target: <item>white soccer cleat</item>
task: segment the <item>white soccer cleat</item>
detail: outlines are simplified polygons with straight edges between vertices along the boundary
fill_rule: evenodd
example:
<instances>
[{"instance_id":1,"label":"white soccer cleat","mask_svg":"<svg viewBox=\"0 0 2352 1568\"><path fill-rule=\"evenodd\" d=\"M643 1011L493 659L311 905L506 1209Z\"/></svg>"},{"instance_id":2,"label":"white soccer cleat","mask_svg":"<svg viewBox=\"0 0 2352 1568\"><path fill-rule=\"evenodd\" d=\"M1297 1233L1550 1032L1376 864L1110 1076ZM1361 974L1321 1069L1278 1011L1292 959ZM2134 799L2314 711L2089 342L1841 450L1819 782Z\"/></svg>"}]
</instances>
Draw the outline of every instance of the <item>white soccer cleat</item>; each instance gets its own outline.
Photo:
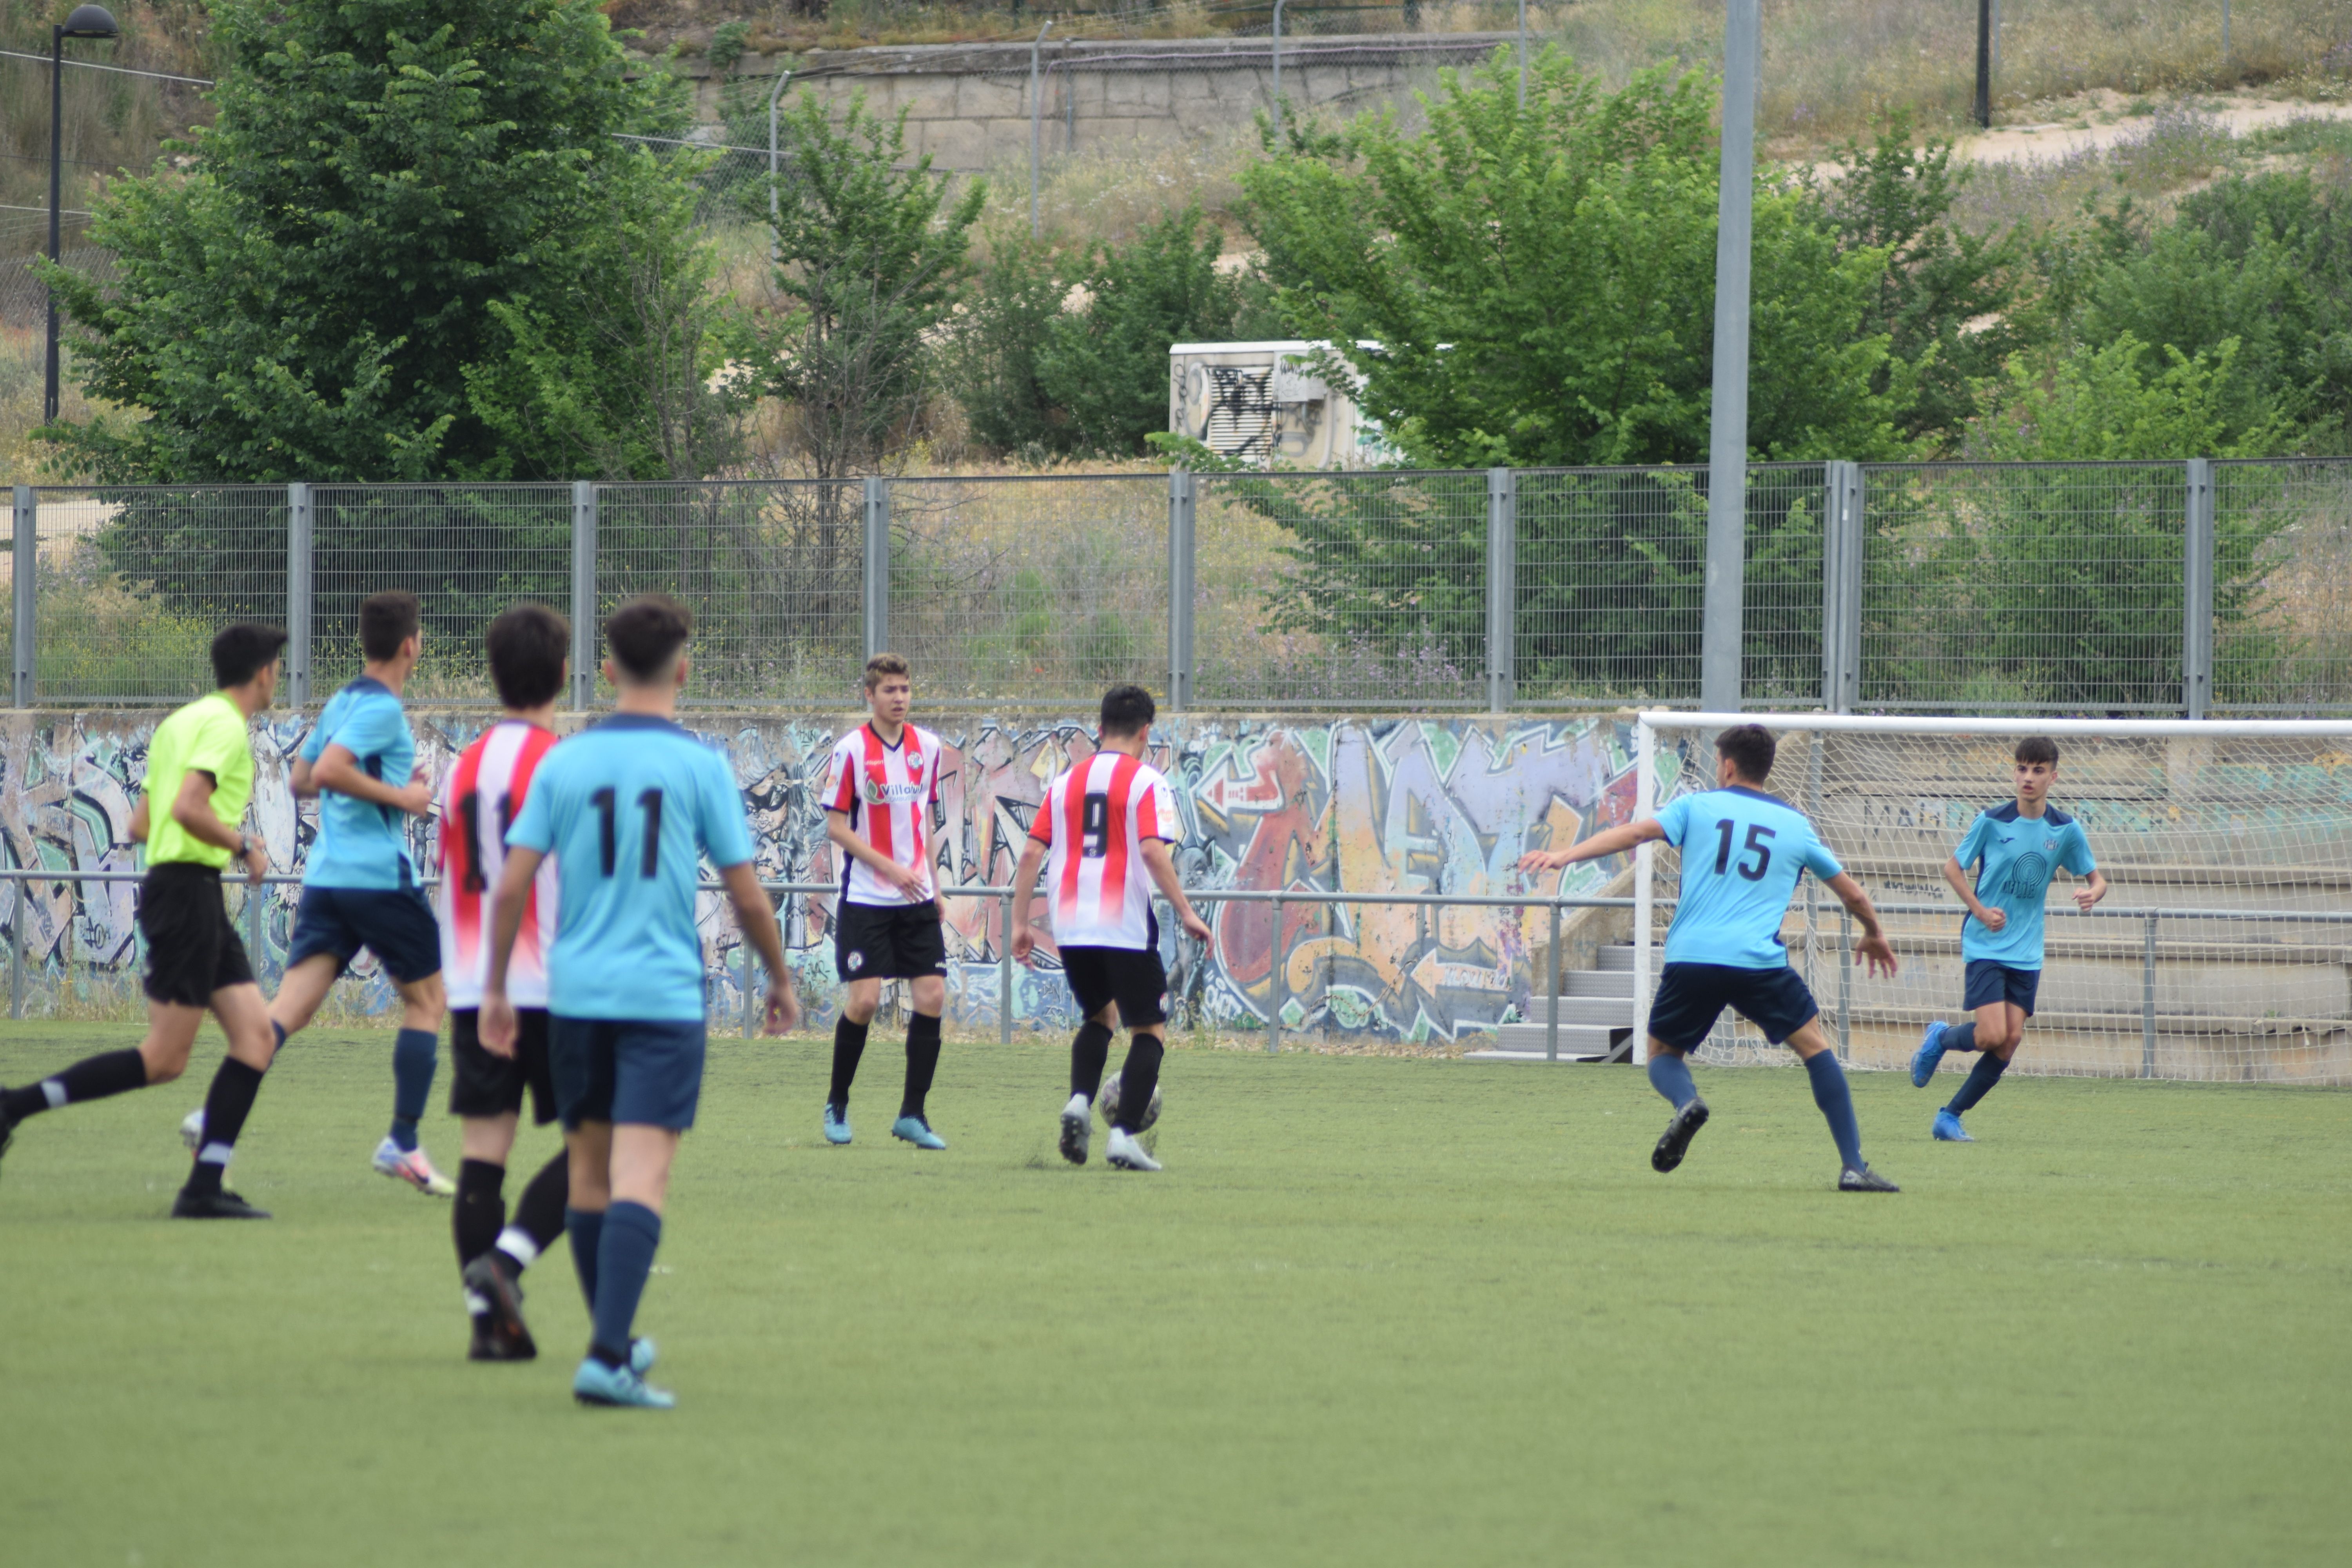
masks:
<instances>
[{"instance_id":1,"label":"white soccer cleat","mask_svg":"<svg viewBox=\"0 0 2352 1568\"><path fill-rule=\"evenodd\" d=\"M415 1150L403 1152L388 1135L380 1144L373 1159L373 1168L382 1174L407 1182L423 1194L439 1197L454 1197L457 1186L433 1166L421 1145Z\"/></svg>"},{"instance_id":2,"label":"white soccer cleat","mask_svg":"<svg viewBox=\"0 0 2352 1568\"><path fill-rule=\"evenodd\" d=\"M205 1122L204 1107L200 1107L186 1115L180 1125L180 1134L182 1141L192 1155L202 1150Z\"/></svg>"},{"instance_id":3,"label":"white soccer cleat","mask_svg":"<svg viewBox=\"0 0 2352 1568\"><path fill-rule=\"evenodd\" d=\"M1116 1169L1157 1173L1161 1167L1144 1148L1136 1137L1115 1126L1110 1131L1107 1153L1108 1163Z\"/></svg>"},{"instance_id":4,"label":"white soccer cleat","mask_svg":"<svg viewBox=\"0 0 2352 1568\"><path fill-rule=\"evenodd\" d=\"M1090 1104L1085 1095L1074 1093L1061 1113L1059 1120L1059 1152L1066 1161L1076 1165L1084 1165L1088 1159L1091 1128Z\"/></svg>"}]
</instances>

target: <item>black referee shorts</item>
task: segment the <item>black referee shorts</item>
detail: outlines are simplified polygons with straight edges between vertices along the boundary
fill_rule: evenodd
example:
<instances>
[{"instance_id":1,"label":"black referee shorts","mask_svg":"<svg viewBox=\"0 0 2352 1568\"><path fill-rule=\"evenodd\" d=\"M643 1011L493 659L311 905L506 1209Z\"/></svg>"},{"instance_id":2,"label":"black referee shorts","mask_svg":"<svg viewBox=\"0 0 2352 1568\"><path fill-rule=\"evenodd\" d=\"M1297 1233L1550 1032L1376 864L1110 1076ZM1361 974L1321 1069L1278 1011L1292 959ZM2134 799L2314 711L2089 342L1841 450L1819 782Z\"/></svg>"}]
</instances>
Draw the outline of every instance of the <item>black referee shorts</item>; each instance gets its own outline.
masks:
<instances>
[{"instance_id":1,"label":"black referee shorts","mask_svg":"<svg viewBox=\"0 0 2352 1568\"><path fill-rule=\"evenodd\" d=\"M454 1075L449 1101L450 1113L464 1118L493 1118L520 1111L528 1089L534 1124L545 1125L557 1119L558 1106L550 1057L550 1014L543 1008L518 1008L519 1033L513 1058L499 1058L480 1044L478 1008L451 1010Z\"/></svg>"},{"instance_id":2,"label":"black referee shorts","mask_svg":"<svg viewBox=\"0 0 2352 1568\"><path fill-rule=\"evenodd\" d=\"M163 1004L205 1007L215 993L233 985L254 984L255 977L246 948L226 911L219 869L190 862L166 862L151 867L141 885L137 921L148 949L144 989L147 997Z\"/></svg>"}]
</instances>

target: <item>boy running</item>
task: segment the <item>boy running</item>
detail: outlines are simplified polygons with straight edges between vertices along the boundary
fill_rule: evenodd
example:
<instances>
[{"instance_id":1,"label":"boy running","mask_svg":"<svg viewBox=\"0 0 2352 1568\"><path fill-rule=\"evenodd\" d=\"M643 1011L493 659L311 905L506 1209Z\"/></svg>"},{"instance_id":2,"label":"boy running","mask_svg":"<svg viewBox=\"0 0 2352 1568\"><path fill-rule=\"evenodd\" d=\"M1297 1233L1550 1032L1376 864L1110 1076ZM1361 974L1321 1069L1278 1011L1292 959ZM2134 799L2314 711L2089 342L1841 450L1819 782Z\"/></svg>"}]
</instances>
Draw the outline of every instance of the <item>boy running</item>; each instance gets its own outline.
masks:
<instances>
[{"instance_id":1,"label":"boy running","mask_svg":"<svg viewBox=\"0 0 2352 1568\"><path fill-rule=\"evenodd\" d=\"M1173 792L1164 776L1142 760L1157 706L1144 689L1129 684L1107 691L1100 708L1099 751L1053 779L1038 809L1015 874L1012 956L1028 964L1036 942L1029 917L1041 861L1049 860L1054 940L1084 1020L1071 1046L1071 1096L1060 1115L1059 1151L1072 1164L1087 1160L1093 1103L1100 1087L1116 1020L1131 1033L1106 1157L1115 1169L1152 1172L1162 1168L1136 1139L1147 1122L1163 1057L1166 979L1150 889L1156 883L1189 934L1206 942L1211 931L1192 908L1175 871L1170 847L1181 832Z\"/></svg>"},{"instance_id":2,"label":"boy running","mask_svg":"<svg viewBox=\"0 0 2352 1568\"><path fill-rule=\"evenodd\" d=\"M1649 1021L1648 1071L1653 1087L1675 1107L1675 1115L1652 1154L1653 1168L1663 1173L1676 1168L1710 1112L1694 1086L1685 1057L1706 1038L1727 1005L1757 1025L1772 1043L1790 1046L1802 1061L1841 1157L1840 1191L1892 1193L1900 1190L1864 1162L1848 1083L1819 1026L1817 1004L1789 963L1779 931L1800 878L1810 869L1852 914L1865 933L1856 946L1873 974L1893 975L1897 962L1866 892L1839 866L1805 816L1762 790L1778 749L1771 733L1758 724L1726 729L1717 738L1717 789L1680 795L1657 815L1601 832L1563 851L1531 851L1518 862L1522 871L1545 870L1629 851L1643 842L1663 841L1682 850L1680 896L1665 941L1664 963Z\"/></svg>"},{"instance_id":3,"label":"boy running","mask_svg":"<svg viewBox=\"0 0 2352 1568\"><path fill-rule=\"evenodd\" d=\"M935 733L906 722L912 694L909 668L903 657L885 651L868 660L863 677L870 720L839 741L829 758L824 794L828 839L844 857L843 884L835 916L836 971L845 986L822 1131L831 1144L850 1143L849 1095L886 978L909 978L913 1008L907 1031L905 1089L892 1135L925 1150L944 1150L948 1144L928 1123L926 1100L939 1060L946 992L943 912L932 876L930 830L942 748Z\"/></svg>"},{"instance_id":4,"label":"boy running","mask_svg":"<svg viewBox=\"0 0 2352 1568\"><path fill-rule=\"evenodd\" d=\"M2082 911L2091 910L2109 891L2079 821L2047 803L2056 779L2059 753L2053 740L2037 736L2021 739L2014 751L2013 801L1979 813L1942 872L1969 910L1962 929L1965 987L1963 1005L1974 1020L1952 1026L1940 1020L1930 1024L1911 1064L1914 1087L1927 1087L1946 1051L1982 1052L1961 1088L1934 1119L1931 1136L1940 1142L1974 1142L1959 1120L1998 1084L2021 1042L2026 1020L2032 1016L2044 955L2044 898L2056 870L2063 868L2087 879L2072 896Z\"/></svg>"},{"instance_id":5,"label":"boy running","mask_svg":"<svg viewBox=\"0 0 2352 1568\"><path fill-rule=\"evenodd\" d=\"M508 974L508 992L518 1016L518 1040L511 1054L493 1054L483 1047L478 1027L491 921L487 905L506 858L504 835L527 799L536 771L558 740L550 726L568 674L569 626L562 616L541 605L525 603L494 619L485 637L489 670L506 711L463 752L445 780L440 804L438 912L443 968L451 1012L454 1076L449 1110L463 1119L462 1156L453 1212L454 1237L473 1331L469 1360L532 1360L536 1347L521 1315L520 1274L564 1232L567 1157L561 1146L530 1181L509 1225L502 1189L527 1089L538 1126L556 1120L556 1100L550 1063L546 952L553 941L557 890L555 860L544 861L529 890Z\"/></svg>"},{"instance_id":6,"label":"boy running","mask_svg":"<svg viewBox=\"0 0 2352 1568\"><path fill-rule=\"evenodd\" d=\"M677 694L688 675L688 612L666 595L646 595L623 605L607 622L605 676L619 690L614 714L553 749L539 767L512 829L494 896L490 956L481 1005L480 1042L493 1055L513 1056L521 1032L511 985L516 942L543 858L556 858L560 904L549 964L550 1059L570 1157L568 1234L593 1323L590 1350L575 1373L573 1394L583 1404L669 1409L675 1396L642 1381L653 1360L651 1345L633 1339L634 1318L659 1243L668 1175L681 1132L694 1122L704 1062L706 1020L702 944L696 921L698 858L706 853L719 871L744 933L767 966L766 1033L787 1033L799 1018L773 910L756 879L751 837L740 794L723 758L674 722Z\"/></svg>"},{"instance_id":7,"label":"boy running","mask_svg":"<svg viewBox=\"0 0 2352 1568\"><path fill-rule=\"evenodd\" d=\"M226 909L220 873L234 860L243 867L255 897L270 863L262 842L240 830L254 784L249 721L272 704L285 631L242 623L223 628L211 644L211 658L219 689L176 710L158 727L150 743L146 789L131 819L131 837L145 845L147 870L141 886L137 921L147 943L148 1031L138 1047L93 1056L31 1086L0 1090L0 1153L5 1153L16 1124L33 1114L175 1079L184 1072L204 1015L212 1012L227 1040L228 1053L211 1085L205 1113L224 1141L201 1144L189 1178L172 1205L174 1218L269 1218L221 1184L232 1143L250 1109L273 1050L268 1014L245 947Z\"/></svg>"}]
</instances>

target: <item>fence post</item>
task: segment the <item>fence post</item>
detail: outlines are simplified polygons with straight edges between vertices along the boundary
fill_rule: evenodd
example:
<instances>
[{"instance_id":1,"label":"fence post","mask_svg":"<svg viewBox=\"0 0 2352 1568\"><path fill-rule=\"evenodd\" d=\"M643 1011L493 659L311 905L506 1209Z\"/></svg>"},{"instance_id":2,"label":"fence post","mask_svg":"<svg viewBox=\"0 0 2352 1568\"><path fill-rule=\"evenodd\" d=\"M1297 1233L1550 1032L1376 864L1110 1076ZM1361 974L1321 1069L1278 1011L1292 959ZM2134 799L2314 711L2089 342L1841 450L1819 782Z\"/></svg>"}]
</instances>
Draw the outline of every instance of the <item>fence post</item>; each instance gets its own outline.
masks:
<instances>
[{"instance_id":1,"label":"fence post","mask_svg":"<svg viewBox=\"0 0 2352 1568\"><path fill-rule=\"evenodd\" d=\"M1515 622L1516 496L1515 471L1507 468L1491 468L1487 473L1486 657L1488 710L1496 714L1509 710L1515 695Z\"/></svg>"},{"instance_id":2,"label":"fence post","mask_svg":"<svg viewBox=\"0 0 2352 1568\"><path fill-rule=\"evenodd\" d=\"M1864 548L1864 479L1860 463L1833 460L1826 465L1823 521L1823 705L1830 713L1851 713L1858 704Z\"/></svg>"},{"instance_id":3,"label":"fence post","mask_svg":"<svg viewBox=\"0 0 2352 1568\"><path fill-rule=\"evenodd\" d=\"M572 487L571 613L572 637L570 706L578 710L591 707L597 689L597 614L599 496L593 481L577 480Z\"/></svg>"},{"instance_id":4,"label":"fence post","mask_svg":"<svg viewBox=\"0 0 2352 1568\"><path fill-rule=\"evenodd\" d=\"M13 613L14 616L12 706L20 709L32 707L35 696L35 668L37 653L37 497L32 486L18 483L14 489L13 575Z\"/></svg>"},{"instance_id":5,"label":"fence post","mask_svg":"<svg viewBox=\"0 0 2352 1568\"><path fill-rule=\"evenodd\" d=\"M1270 948L1269 1000L1266 1054L1279 1054L1282 1035L1281 1008L1286 998L1286 973L1283 945L1283 900L1278 894L1271 902L1273 931Z\"/></svg>"},{"instance_id":6,"label":"fence post","mask_svg":"<svg viewBox=\"0 0 2352 1568\"><path fill-rule=\"evenodd\" d=\"M315 523L310 484L294 481L287 486L288 524L287 604L287 688L289 706L299 710L311 701L313 664L315 581Z\"/></svg>"},{"instance_id":7,"label":"fence post","mask_svg":"<svg viewBox=\"0 0 2352 1568\"><path fill-rule=\"evenodd\" d=\"M2216 499L2211 460L2193 458L2187 462L2183 622L2183 708L2187 719L2203 720L2211 698L2214 655L2213 615Z\"/></svg>"},{"instance_id":8,"label":"fence post","mask_svg":"<svg viewBox=\"0 0 2352 1568\"><path fill-rule=\"evenodd\" d=\"M890 589L889 489L887 479L870 476L864 480L864 611L865 653L867 658L888 648Z\"/></svg>"},{"instance_id":9,"label":"fence post","mask_svg":"<svg viewBox=\"0 0 2352 1568\"><path fill-rule=\"evenodd\" d=\"M1558 1058L1559 1016L1562 994L1560 970L1561 953L1561 907L1556 898L1550 906L1549 941L1549 1000L1546 1039L1546 1060L1556 1063Z\"/></svg>"},{"instance_id":10,"label":"fence post","mask_svg":"<svg viewBox=\"0 0 2352 1568\"><path fill-rule=\"evenodd\" d=\"M1838 994L1838 1022L1836 1054L1842 1063L1850 1059L1853 946L1852 916L1841 908L1840 965Z\"/></svg>"},{"instance_id":11,"label":"fence post","mask_svg":"<svg viewBox=\"0 0 2352 1568\"><path fill-rule=\"evenodd\" d=\"M24 1016L23 998L24 985L25 942L24 929L26 917L26 879L20 876L14 880L13 910L10 931L10 1016L13 1020L21 1020Z\"/></svg>"},{"instance_id":12,"label":"fence post","mask_svg":"<svg viewBox=\"0 0 2352 1568\"><path fill-rule=\"evenodd\" d=\"M1013 915L1014 893L1009 889L1003 895L1002 940L1000 943L1000 1043L1008 1045L1012 1042L1014 1002L1014 979L1013 952Z\"/></svg>"},{"instance_id":13,"label":"fence post","mask_svg":"<svg viewBox=\"0 0 2352 1568\"><path fill-rule=\"evenodd\" d=\"M2156 1075L2156 973L2158 915L2151 911L2145 918L2142 986L2143 1058L2141 1077L2152 1079Z\"/></svg>"},{"instance_id":14,"label":"fence post","mask_svg":"<svg viewBox=\"0 0 2352 1568\"><path fill-rule=\"evenodd\" d=\"M1192 473L1181 468L1172 468L1169 475L1169 709L1174 712L1187 711L1193 704L1195 595L1194 524L1195 493Z\"/></svg>"}]
</instances>

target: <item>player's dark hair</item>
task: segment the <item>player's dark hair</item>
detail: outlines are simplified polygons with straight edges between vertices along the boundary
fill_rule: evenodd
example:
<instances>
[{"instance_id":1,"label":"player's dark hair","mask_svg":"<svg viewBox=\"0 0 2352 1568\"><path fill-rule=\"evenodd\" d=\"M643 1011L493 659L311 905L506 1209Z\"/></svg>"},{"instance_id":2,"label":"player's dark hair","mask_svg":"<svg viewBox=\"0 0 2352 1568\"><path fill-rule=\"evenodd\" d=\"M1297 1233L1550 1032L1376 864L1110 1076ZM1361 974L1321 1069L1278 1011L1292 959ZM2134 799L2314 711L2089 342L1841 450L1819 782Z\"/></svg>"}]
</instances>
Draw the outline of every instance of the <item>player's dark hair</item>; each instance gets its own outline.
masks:
<instances>
[{"instance_id":1,"label":"player's dark hair","mask_svg":"<svg viewBox=\"0 0 2352 1568\"><path fill-rule=\"evenodd\" d=\"M1762 726L1751 723L1734 726L1720 732L1716 742L1717 752L1732 762L1739 776L1748 784L1759 785L1768 780L1776 757L1777 744L1771 733Z\"/></svg>"},{"instance_id":2,"label":"player's dark hair","mask_svg":"<svg viewBox=\"0 0 2352 1568\"><path fill-rule=\"evenodd\" d=\"M2029 736L2021 739L2015 748L2014 760L2021 763L2042 763L2055 767L2059 760L2059 750L2053 739L2045 736Z\"/></svg>"},{"instance_id":3,"label":"player's dark hair","mask_svg":"<svg viewBox=\"0 0 2352 1568\"><path fill-rule=\"evenodd\" d=\"M562 690L570 642L570 627L564 617L543 605L522 603L510 607L492 621L485 638L491 678L503 705L510 709L531 709L551 701Z\"/></svg>"},{"instance_id":4,"label":"player's dark hair","mask_svg":"<svg viewBox=\"0 0 2352 1568\"><path fill-rule=\"evenodd\" d=\"M676 658L690 640L692 622L688 608L666 594L647 593L632 598L617 608L605 623L605 636L611 656L624 676L639 684L657 683L669 678Z\"/></svg>"},{"instance_id":5,"label":"player's dark hair","mask_svg":"<svg viewBox=\"0 0 2352 1568\"><path fill-rule=\"evenodd\" d=\"M1147 731L1156 718L1156 705L1150 692L1138 686L1128 684L1115 687L1106 692L1101 701L1099 729L1102 736L1122 738Z\"/></svg>"},{"instance_id":6,"label":"player's dark hair","mask_svg":"<svg viewBox=\"0 0 2352 1568\"><path fill-rule=\"evenodd\" d=\"M211 644L210 656L217 688L226 689L243 685L276 660L289 637L282 628L248 623L236 623L221 628Z\"/></svg>"},{"instance_id":7,"label":"player's dark hair","mask_svg":"<svg viewBox=\"0 0 2352 1568\"><path fill-rule=\"evenodd\" d=\"M396 658L404 642L419 630L420 603L414 594L402 590L388 590L368 596L359 606L359 629L362 653L369 661L383 661Z\"/></svg>"},{"instance_id":8,"label":"player's dark hair","mask_svg":"<svg viewBox=\"0 0 2352 1568\"><path fill-rule=\"evenodd\" d=\"M863 677L863 689L869 694L877 689L886 676L906 677L911 681L909 663L904 657L894 652L883 651L876 654L866 662Z\"/></svg>"}]
</instances>

